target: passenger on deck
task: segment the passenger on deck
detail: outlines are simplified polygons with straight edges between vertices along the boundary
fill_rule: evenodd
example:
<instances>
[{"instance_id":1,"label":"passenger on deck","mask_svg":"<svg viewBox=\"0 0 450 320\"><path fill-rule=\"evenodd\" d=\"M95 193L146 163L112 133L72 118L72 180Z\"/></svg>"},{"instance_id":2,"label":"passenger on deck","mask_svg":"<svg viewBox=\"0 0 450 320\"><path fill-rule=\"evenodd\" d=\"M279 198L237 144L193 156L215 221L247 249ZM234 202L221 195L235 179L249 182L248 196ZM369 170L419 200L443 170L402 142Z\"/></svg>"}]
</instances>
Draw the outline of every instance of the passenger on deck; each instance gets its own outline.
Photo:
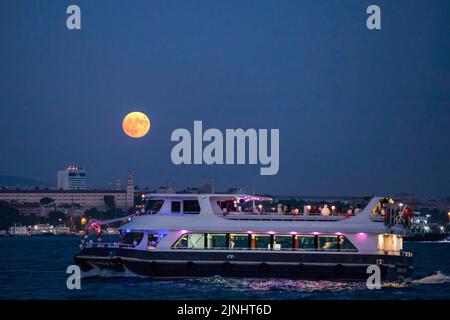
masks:
<instances>
[{"instance_id":1,"label":"passenger on deck","mask_svg":"<svg viewBox=\"0 0 450 320\"><path fill-rule=\"evenodd\" d=\"M279 214L283 214L283 206L280 202L277 206L277 213Z\"/></svg>"},{"instance_id":2,"label":"passenger on deck","mask_svg":"<svg viewBox=\"0 0 450 320\"><path fill-rule=\"evenodd\" d=\"M327 204L325 204L321 212L322 216L323 215L329 216L330 214L330 209L329 209Z\"/></svg>"},{"instance_id":3,"label":"passenger on deck","mask_svg":"<svg viewBox=\"0 0 450 320\"><path fill-rule=\"evenodd\" d=\"M351 205L347 211L348 216L349 216L353 214L353 208Z\"/></svg>"},{"instance_id":4,"label":"passenger on deck","mask_svg":"<svg viewBox=\"0 0 450 320\"><path fill-rule=\"evenodd\" d=\"M309 206L308 205L304 205L303 208L303 213L304 215L308 215L309 213Z\"/></svg>"}]
</instances>

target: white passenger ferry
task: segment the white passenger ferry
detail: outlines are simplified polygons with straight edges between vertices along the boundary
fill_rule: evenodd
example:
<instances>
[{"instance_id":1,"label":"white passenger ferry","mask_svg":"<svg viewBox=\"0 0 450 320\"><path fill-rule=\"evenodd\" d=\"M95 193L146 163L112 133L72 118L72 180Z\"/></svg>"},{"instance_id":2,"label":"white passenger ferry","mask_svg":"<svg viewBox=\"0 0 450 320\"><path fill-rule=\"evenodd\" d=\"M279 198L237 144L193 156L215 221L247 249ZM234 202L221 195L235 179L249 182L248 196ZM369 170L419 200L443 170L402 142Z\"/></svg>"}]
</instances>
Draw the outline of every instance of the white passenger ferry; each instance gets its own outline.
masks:
<instances>
[{"instance_id":1,"label":"white passenger ferry","mask_svg":"<svg viewBox=\"0 0 450 320\"><path fill-rule=\"evenodd\" d=\"M409 275L413 270L411 253L403 251L402 242L403 227L401 217L392 198L373 197L362 210L338 215L332 207L315 214L308 205L302 210L287 211L273 204L270 212L264 212L261 203L270 202L271 198L248 195L220 194L148 194L145 200L154 205L154 209L128 218L129 222L120 227L123 241L112 243L84 241L79 253L75 255L75 261L85 272L94 269L111 269L117 271L129 270L138 274L157 278L178 277L197 277L218 275L228 277L250 277L357 280L367 279L367 266L376 264L380 267L383 278ZM247 204L254 204L249 212L242 209Z\"/></svg>"}]
</instances>

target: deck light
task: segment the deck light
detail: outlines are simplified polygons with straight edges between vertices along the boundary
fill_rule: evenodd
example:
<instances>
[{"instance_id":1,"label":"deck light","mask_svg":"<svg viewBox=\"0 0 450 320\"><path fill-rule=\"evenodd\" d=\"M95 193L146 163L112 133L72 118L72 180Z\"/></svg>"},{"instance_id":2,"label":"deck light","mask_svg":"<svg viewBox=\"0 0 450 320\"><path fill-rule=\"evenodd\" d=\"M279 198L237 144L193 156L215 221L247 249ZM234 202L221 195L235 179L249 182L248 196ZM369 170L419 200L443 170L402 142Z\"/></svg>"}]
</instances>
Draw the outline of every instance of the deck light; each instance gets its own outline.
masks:
<instances>
[{"instance_id":1,"label":"deck light","mask_svg":"<svg viewBox=\"0 0 450 320\"><path fill-rule=\"evenodd\" d=\"M399 206L402 207L405 205L403 203L399 203Z\"/></svg>"},{"instance_id":2,"label":"deck light","mask_svg":"<svg viewBox=\"0 0 450 320\"><path fill-rule=\"evenodd\" d=\"M359 232L357 235L358 238L363 239L367 238L367 234L362 232Z\"/></svg>"},{"instance_id":3,"label":"deck light","mask_svg":"<svg viewBox=\"0 0 450 320\"><path fill-rule=\"evenodd\" d=\"M292 231L291 230L290 234L294 235L298 233L294 231Z\"/></svg>"},{"instance_id":4,"label":"deck light","mask_svg":"<svg viewBox=\"0 0 450 320\"><path fill-rule=\"evenodd\" d=\"M181 230L182 235L183 234L185 234L189 231L185 230Z\"/></svg>"},{"instance_id":5,"label":"deck light","mask_svg":"<svg viewBox=\"0 0 450 320\"><path fill-rule=\"evenodd\" d=\"M319 235L319 232L313 232L313 235Z\"/></svg>"},{"instance_id":6,"label":"deck light","mask_svg":"<svg viewBox=\"0 0 450 320\"><path fill-rule=\"evenodd\" d=\"M268 231L268 234L272 234L271 235L276 233L273 231Z\"/></svg>"},{"instance_id":7,"label":"deck light","mask_svg":"<svg viewBox=\"0 0 450 320\"><path fill-rule=\"evenodd\" d=\"M253 232L249 230L250 231L246 231L247 234L251 234Z\"/></svg>"}]
</instances>

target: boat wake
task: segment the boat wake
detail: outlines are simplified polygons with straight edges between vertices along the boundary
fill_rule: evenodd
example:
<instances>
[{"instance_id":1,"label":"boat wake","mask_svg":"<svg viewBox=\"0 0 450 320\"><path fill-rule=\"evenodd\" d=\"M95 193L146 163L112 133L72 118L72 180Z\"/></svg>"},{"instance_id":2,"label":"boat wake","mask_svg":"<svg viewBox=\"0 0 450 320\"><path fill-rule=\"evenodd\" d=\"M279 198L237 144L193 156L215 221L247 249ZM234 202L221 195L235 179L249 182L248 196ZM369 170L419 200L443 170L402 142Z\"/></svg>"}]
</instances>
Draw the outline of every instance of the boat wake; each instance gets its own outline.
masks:
<instances>
[{"instance_id":1,"label":"boat wake","mask_svg":"<svg viewBox=\"0 0 450 320\"><path fill-rule=\"evenodd\" d=\"M445 274L440 271L436 272L438 273L428 276L427 276L417 280L413 280L412 283L415 284L435 284L450 283L450 276L445 275Z\"/></svg>"},{"instance_id":2,"label":"boat wake","mask_svg":"<svg viewBox=\"0 0 450 320\"><path fill-rule=\"evenodd\" d=\"M101 269L95 266L90 270L86 272L82 272L81 277L81 279L91 278L95 277L106 278L146 278L145 276L139 275L131 271L125 267L124 266L124 271L118 272L111 270L105 269Z\"/></svg>"}]
</instances>

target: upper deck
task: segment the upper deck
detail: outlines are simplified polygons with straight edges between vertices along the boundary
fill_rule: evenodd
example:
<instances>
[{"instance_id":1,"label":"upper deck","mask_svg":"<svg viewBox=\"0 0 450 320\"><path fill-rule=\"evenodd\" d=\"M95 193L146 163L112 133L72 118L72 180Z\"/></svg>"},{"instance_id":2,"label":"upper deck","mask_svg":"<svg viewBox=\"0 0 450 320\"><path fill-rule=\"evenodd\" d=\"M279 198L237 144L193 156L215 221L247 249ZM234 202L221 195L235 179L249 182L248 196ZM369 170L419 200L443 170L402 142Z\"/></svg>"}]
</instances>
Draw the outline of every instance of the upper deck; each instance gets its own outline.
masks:
<instances>
[{"instance_id":1,"label":"upper deck","mask_svg":"<svg viewBox=\"0 0 450 320\"><path fill-rule=\"evenodd\" d=\"M241 194L148 194L143 197L146 204L142 211L145 214L174 215L187 215L199 214L203 211L209 211L219 217L230 220L271 221L321 221L326 222L343 220L358 215L369 202L366 198L358 198L351 201L344 201L339 198L325 199L308 199L294 198L275 201L272 197ZM378 210L371 215L374 221L382 221L382 216ZM201 202L205 199L209 199L209 203L207 208L202 208Z\"/></svg>"},{"instance_id":2,"label":"upper deck","mask_svg":"<svg viewBox=\"0 0 450 320\"><path fill-rule=\"evenodd\" d=\"M148 194L143 197L145 204L138 215L130 218L130 222L122 226L122 230L193 230L209 232L215 231L220 232L226 231L235 232L259 231L264 232L328 232L371 233L375 234L386 233L404 233L404 228L394 223L383 223L383 211L388 202L388 198L374 197L364 206L360 203L353 212L344 213L330 202L322 203L322 208L329 204L328 210L323 210L319 213L313 210L305 212L291 205L290 210L277 211L281 205L290 205L280 200L276 202L269 197L260 197L251 195L223 194ZM310 205L312 210L318 203L306 204L301 208L308 209ZM346 205L354 205L347 201Z\"/></svg>"}]
</instances>

